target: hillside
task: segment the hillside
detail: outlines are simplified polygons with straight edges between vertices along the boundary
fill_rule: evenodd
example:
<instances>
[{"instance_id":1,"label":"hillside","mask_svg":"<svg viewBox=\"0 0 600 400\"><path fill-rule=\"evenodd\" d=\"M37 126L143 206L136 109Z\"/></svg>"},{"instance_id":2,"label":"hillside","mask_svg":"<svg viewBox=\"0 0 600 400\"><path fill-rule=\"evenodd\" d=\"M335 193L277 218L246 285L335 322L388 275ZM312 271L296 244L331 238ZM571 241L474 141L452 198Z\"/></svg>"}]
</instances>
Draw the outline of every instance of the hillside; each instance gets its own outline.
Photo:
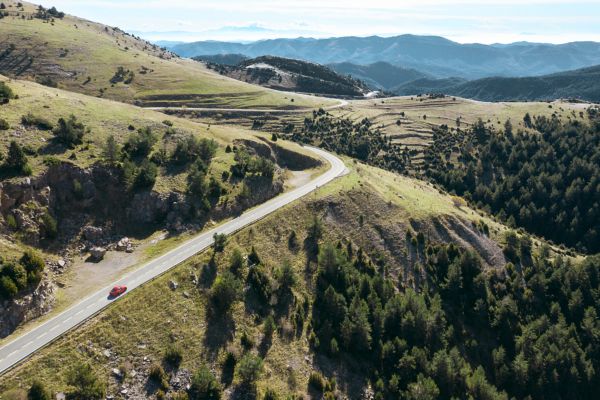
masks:
<instances>
[{"instance_id":1,"label":"hillside","mask_svg":"<svg viewBox=\"0 0 600 400\"><path fill-rule=\"evenodd\" d=\"M280 107L289 108L312 107L331 103L324 99L318 99L298 95L292 103L287 95L240 82L214 73L198 63L176 57L171 53L130 35L120 30L68 15L61 18L38 12L36 6L25 2L23 8L17 8L17 1L4 1L8 15L1 20L0 33L4 39L0 44L0 73L11 77L34 80L49 85L80 93L146 106L161 105L179 106L186 105L207 107L216 106L267 108Z\"/></svg>"},{"instance_id":2,"label":"hillside","mask_svg":"<svg viewBox=\"0 0 600 400\"><path fill-rule=\"evenodd\" d=\"M347 62L343 63L330 64L329 67L340 74L349 75L366 83L374 90L386 90L394 88L405 83L418 79L428 77L428 75L413 69L399 67L385 62L379 62L368 65L358 65Z\"/></svg>"},{"instance_id":3,"label":"hillside","mask_svg":"<svg viewBox=\"0 0 600 400\"><path fill-rule=\"evenodd\" d=\"M293 185L287 179L311 174L312 169L319 167L319 161L306 156L300 147L270 143L257 133L235 127L222 127L173 117L110 100L91 97L26 81L10 80L0 75L0 93L11 93L5 104L0 105L0 243L0 279L5 279L6 265L20 258L25 250L34 249L40 252L46 266L31 284L10 285L3 280L0 286L0 338L4 338L19 326L54 309L65 307L87 293L109 283L129 268L145 259L144 250L160 254L163 239L168 236L173 240L201 230L275 196ZM130 238L122 245L117 244L125 237Z\"/></svg>"},{"instance_id":4,"label":"hillside","mask_svg":"<svg viewBox=\"0 0 600 400\"><path fill-rule=\"evenodd\" d=\"M484 101L543 101L559 99L576 99L595 103L600 102L600 66L593 67L536 77L513 78L493 77L466 82L458 78L450 79L421 79L406 83L393 89L394 92L400 95L410 95L422 93L441 93Z\"/></svg>"},{"instance_id":5,"label":"hillside","mask_svg":"<svg viewBox=\"0 0 600 400\"><path fill-rule=\"evenodd\" d=\"M70 371L87 364L110 396L127 391L128 396L152 398L181 393L192 383L188 393L206 393L202 382L212 381L211 387L228 399L250 394L259 399L269 390L282 399L290 395L319 398L326 392L356 400L373 394L392 399L408 392L416 399L425 389L435 399L469 394L499 400L524 394L566 394L560 383L541 383L538 377L553 373L570 380L587 367L586 379L571 389L582 395L595 388L597 358L590 359L597 346L577 324L570 329L565 321L579 320L578 312L561 304L575 289L564 282L570 268L578 268L578 282L590 277L592 289L599 286L594 274L600 266L596 257L581 263L579 267L567 267L557 252L524 236L517 239L504 227L442 195L427 184L355 163L352 173L303 202L294 204L228 238L224 252L205 252L119 302L77 330L56 341L25 364L6 374L0 386L5 396L19 396L35 379L54 392L71 392L74 388L67 383ZM559 289L521 293L557 278ZM524 383L512 383L520 373L508 366L523 364L527 373ZM222 289L246 286L244 293L221 298ZM518 269L506 263L515 257L519 253ZM559 300L552 312L545 305ZM546 357L546 363L534 363L536 357ZM597 300L585 300L585 305L597 305ZM215 300L229 298L225 306Z\"/></svg>"},{"instance_id":6,"label":"hillside","mask_svg":"<svg viewBox=\"0 0 600 400\"><path fill-rule=\"evenodd\" d=\"M305 38L264 40L247 44L209 41L174 45L170 49L181 56L188 57L209 54L242 54L249 57L256 57L269 54L276 56L299 59L325 64L349 62L360 65L366 65L383 61L398 66L415 69L420 72L443 78L450 77L458 77L466 79L475 79L492 76L537 76L586 67L600 64L600 44L592 42L575 42L558 45L521 42L505 45L459 44L441 37L428 36L402 35L393 37L345 37L322 39L309 39Z\"/></svg>"},{"instance_id":7,"label":"hillside","mask_svg":"<svg viewBox=\"0 0 600 400\"><path fill-rule=\"evenodd\" d=\"M263 56L257 58L244 60L233 66L221 63L208 62L207 66L223 75L246 82L274 89L316 94L334 96L340 96L361 97L367 90L366 86L361 82L348 76L338 74L330 68L309 62L272 56ZM204 56L194 58L199 61L206 61ZM213 60L219 56L212 56Z\"/></svg>"}]
</instances>

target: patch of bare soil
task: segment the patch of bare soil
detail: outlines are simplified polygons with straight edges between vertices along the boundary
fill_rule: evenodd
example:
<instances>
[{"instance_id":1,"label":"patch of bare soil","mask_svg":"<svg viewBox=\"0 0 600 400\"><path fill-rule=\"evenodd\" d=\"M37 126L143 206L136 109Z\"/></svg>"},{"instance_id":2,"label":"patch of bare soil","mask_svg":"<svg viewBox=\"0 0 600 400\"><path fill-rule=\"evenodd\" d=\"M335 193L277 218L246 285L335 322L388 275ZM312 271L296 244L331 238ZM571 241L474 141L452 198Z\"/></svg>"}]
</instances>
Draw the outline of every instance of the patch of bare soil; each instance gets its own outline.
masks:
<instances>
[{"instance_id":1,"label":"patch of bare soil","mask_svg":"<svg viewBox=\"0 0 600 400\"><path fill-rule=\"evenodd\" d=\"M292 189L299 187L309 182L310 182L312 175L311 171L288 171L285 183L286 187Z\"/></svg>"}]
</instances>

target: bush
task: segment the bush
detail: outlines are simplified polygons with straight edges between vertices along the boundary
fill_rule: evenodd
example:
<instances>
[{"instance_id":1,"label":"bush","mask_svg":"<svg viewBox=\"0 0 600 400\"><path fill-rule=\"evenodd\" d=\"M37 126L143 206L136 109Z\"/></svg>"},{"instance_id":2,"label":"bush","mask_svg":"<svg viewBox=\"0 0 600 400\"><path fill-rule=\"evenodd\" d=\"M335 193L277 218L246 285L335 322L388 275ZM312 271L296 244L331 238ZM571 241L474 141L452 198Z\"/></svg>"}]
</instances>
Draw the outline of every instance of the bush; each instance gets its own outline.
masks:
<instances>
[{"instance_id":1,"label":"bush","mask_svg":"<svg viewBox=\"0 0 600 400\"><path fill-rule=\"evenodd\" d=\"M113 134L108 137L104 146L102 155L105 161L111 164L115 163L119 160L120 156L120 148Z\"/></svg>"},{"instance_id":2,"label":"bush","mask_svg":"<svg viewBox=\"0 0 600 400\"><path fill-rule=\"evenodd\" d=\"M180 164L184 164L195 161L199 159L207 165L208 165L216 153L218 146L214 140L210 139L199 139L195 136L189 135L186 137L179 140L173 153L172 158L175 163Z\"/></svg>"},{"instance_id":3,"label":"bush","mask_svg":"<svg viewBox=\"0 0 600 400\"><path fill-rule=\"evenodd\" d=\"M142 163L139 169L135 179L134 186L141 189L151 189L154 185L156 181L158 170L157 166L152 162L146 159Z\"/></svg>"},{"instance_id":4,"label":"bush","mask_svg":"<svg viewBox=\"0 0 600 400\"><path fill-rule=\"evenodd\" d=\"M157 385L163 390L168 390L169 386L168 377L163 368L160 364L154 363L150 370L149 379Z\"/></svg>"},{"instance_id":5,"label":"bush","mask_svg":"<svg viewBox=\"0 0 600 400\"><path fill-rule=\"evenodd\" d=\"M244 356L240 361L237 367L237 372L242 382L247 385L254 385L257 380L259 379L262 374L264 368L263 361L260 357L253 355L249 353Z\"/></svg>"},{"instance_id":6,"label":"bush","mask_svg":"<svg viewBox=\"0 0 600 400\"><path fill-rule=\"evenodd\" d=\"M9 102L9 100L14 98L15 97L13 92L11 88L4 82L0 82L0 104L5 104Z\"/></svg>"},{"instance_id":7,"label":"bush","mask_svg":"<svg viewBox=\"0 0 600 400\"><path fill-rule=\"evenodd\" d=\"M8 122L4 119L0 118L0 130L6 130L10 129L10 126Z\"/></svg>"},{"instance_id":8,"label":"bush","mask_svg":"<svg viewBox=\"0 0 600 400\"><path fill-rule=\"evenodd\" d=\"M192 378L191 385L188 391L188 393L190 400L217 400L221 398L221 388L214 375L206 366L202 366L194 375Z\"/></svg>"},{"instance_id":9,"label":"bush","mask_svg":"<svg viewBox=\"0 0 600 400\"><path fill-rule=\"evenodd\" d=\"M308 383L309 387L316 391L320 393L323 393L326 388L327 382L326 378L324 378L322 374L318 372L314 371L313 370L310 374Z\"/></svg>"},{"instance_id":10,"label":"bush","mask_svg":"<svg viewBox=\"0 0 600 400\"><path fill-rule=\"evenodd\" d=\"M46 238L51 239L55 239L58 235L57 221L48 213L46 212L42 217L42 223L44 228L45 236Z\"/></svg>"},{"instance_id":11,"label":"bush","mask_svg":"<svg viewBox=\"0 0 600 400\"><path fill-rule=\"evenodd\" d=\"M215 252L216 253L220 253L224 251L227 241L227 235L225 234L221 234L215 233L213 236L214 243L213 244L213 248Z\"/></svg>"},{"instance_id":12,"label":"bush","mask_svg":"<svg viewBox=\"0 0 600 400\"><path fill-rule=\"evenodd\" d=\"M0 298L7 300L13 299L18 293L18 289L16 285L12 279L8 276L0 276Z\"/></svg>"},{"instance_id":13,"label":"bush","mask_svg":"<svg viewBox=\"0 0 600 400\"><path fill-rule=\"evenodd\" d=\"M15 141L11 141L9 148L8 155L4 163L4 167L10 171L15 173L27 175L31 174L31 169L28 164L28 160L22 147Z\"/></svg>"},{"instance_id":14,"label":"bush","mask_svg":"<svg viewBox=\"0 0 600 400\"><path fill-rule=\"evenodd\" d=\"M24 126L32 127L36 127L41 130L47 130L45 131L51 130L54 128L53 124L46 119L42 117L36 116L31 113L27 113L29 114L22 116L21 121Z\"/></svg>"},{"instance_id":15,"label":"bush","mask_svg":"<svg viewBox=\"0 0 600 400\"><path fill-rule=\"evenodd\" d=\"M124 146L124 151L131 156L136 157L147 157L158 140L157 136L153 133L151 127L145 127L147 128L140 129L136 132L131 134Z\"/></svg>"},{"instance_id":16,"label":"bush","mask_svg":"<svg viewBox=\"0 0 600 400\"><path fill-rule=\"evenodd\" d=\"M265 391L264 397L263 395L263 400L279 400L279 396L277 394L273 389L269 388Z\"/></svg>"},{"instance_id":17,"label":"bush","mask_svg":"<svg viewBox=\"0 0 600 400\"><path fill-rule=\"evenodd\" d=\"M57 126L53 131L55 136L57 140L69 147L73 147L82 143L83 137L86 131L85 127L82 123L77 121L77 118L72 114L68 119L60 118Z\"/></svg>"},{"instance_id":18,"label":"bush","mask_svg":"<svg viewBox=\"0 0 600 400\"><path fill-rule=\"evenodd\" d=\"M210 293L211 302L216 311L220 313L227 313L238 299L241 291L241 283L234 275L229 272L225 272L218 277L213 284Z\"/></svg>"},{"instance_id":19,"label":"bush","mask_svg":"<svg viewBox=\"0 0 600 400\"><path fill-rule=\"evenodd\" d=\"M75 389L69 395L76 399L97 400L103 399L105 395L105 388L98 378L89 364L81 364L73 367L69 372L67 378L67 383Z\"/></svg>"},{"instance_id":20,"label":"bush","mask_svg":"<svg viewBox=\"0 0 600 400\"><path fill-rule=\"evenodd\" d=\"M165 352L163 359L167 364L175 368L179 367L183 358L183 353L182 349L178 346L173 344L168 347Z\"/></svg>"},{"instance_id":21,"label":"bush","mask_svg":"<svg viewBox=\"0 0 600 400\"><path fill-rule=\"evenodd\" d=\"M27 397L28 400L51 400L51 394L40 381L34 381L28 392Z\"/></svg>"},{"instance_id":22,"label":"bush","mask_svg":"<svg viewBox=\"0 0 600 400\"><path fill-rule=\"evenodd\" d=\"M277 270L276 274L276 278L280 291L283 293L290 292L295 285L297 281L296 275L294 269L289 261L285 260L282 266Z\"/></svg>"}]
</instances>

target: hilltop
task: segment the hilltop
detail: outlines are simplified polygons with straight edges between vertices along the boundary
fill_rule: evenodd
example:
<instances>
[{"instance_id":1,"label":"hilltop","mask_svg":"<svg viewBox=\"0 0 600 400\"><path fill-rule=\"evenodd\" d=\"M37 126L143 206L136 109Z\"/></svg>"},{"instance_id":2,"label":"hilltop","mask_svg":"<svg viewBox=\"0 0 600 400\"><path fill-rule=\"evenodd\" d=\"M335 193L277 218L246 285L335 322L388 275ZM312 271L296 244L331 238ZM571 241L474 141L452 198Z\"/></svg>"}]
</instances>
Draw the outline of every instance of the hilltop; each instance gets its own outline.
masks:
<instances>
[{"instance_id":1,"label":"hilltop","mask_svg":"<svg viewBox=\"0 0 600 400\"><path fill-rule=\"evenodd\" d=\"M102 97L143 106L162 105L179 106L183 105L245 107L261 108L284 107L292 108L315 107L332 103L327 100L297 95L293 102L287 95L240 82L217 74L207 69L201 64L190 60L182 59L167 51L118 29L68 15L58 17L41 12L32 4L5 0L7 16L2 19L0 32L5 39L0 45L0 73L14 78L34 80L49 86L57 86L64 89L97 97ZM20 8L16 7L18 3L24 5Z\"/></svg>"},{"instance_id":2,"label":"hilltop","mask_svg":"<svg viewBox=\"0 0 600 400\"><path fill-rule=\"evenodd\" d=\"M194 59L201 60L217 60L217 62L209 62L207 67L225 75L246 82L274 89L324 95L333 96L362 97L368 90L365 84L346 75L340 75L330 68L313 63L280 57L264 56L252 59L245 59L234 65L227 65L227 56L221 57L226 63L217 63L220 58L216 55L209 58L201 56Z\"/></svg>"}]
</instances>

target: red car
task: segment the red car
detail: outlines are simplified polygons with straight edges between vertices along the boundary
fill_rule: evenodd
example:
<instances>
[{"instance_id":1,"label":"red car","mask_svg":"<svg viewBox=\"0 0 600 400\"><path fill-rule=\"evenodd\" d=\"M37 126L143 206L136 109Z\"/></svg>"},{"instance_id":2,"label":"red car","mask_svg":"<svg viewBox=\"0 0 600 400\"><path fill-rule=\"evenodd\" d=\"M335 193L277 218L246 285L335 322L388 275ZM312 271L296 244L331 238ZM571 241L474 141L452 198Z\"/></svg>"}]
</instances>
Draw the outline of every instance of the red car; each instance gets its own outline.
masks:
<instances>
[{"instance_id":1,"label":"red car","mask_svg":"<svg viewBox=\"0 0 600 400\"><path fill-rule=\"evenodd\" d=\"M116 285L110 292L110 296L113 297L117 297L126 292L127 288L126 286L122 285Z\"/></svg>"}]
</instances>

